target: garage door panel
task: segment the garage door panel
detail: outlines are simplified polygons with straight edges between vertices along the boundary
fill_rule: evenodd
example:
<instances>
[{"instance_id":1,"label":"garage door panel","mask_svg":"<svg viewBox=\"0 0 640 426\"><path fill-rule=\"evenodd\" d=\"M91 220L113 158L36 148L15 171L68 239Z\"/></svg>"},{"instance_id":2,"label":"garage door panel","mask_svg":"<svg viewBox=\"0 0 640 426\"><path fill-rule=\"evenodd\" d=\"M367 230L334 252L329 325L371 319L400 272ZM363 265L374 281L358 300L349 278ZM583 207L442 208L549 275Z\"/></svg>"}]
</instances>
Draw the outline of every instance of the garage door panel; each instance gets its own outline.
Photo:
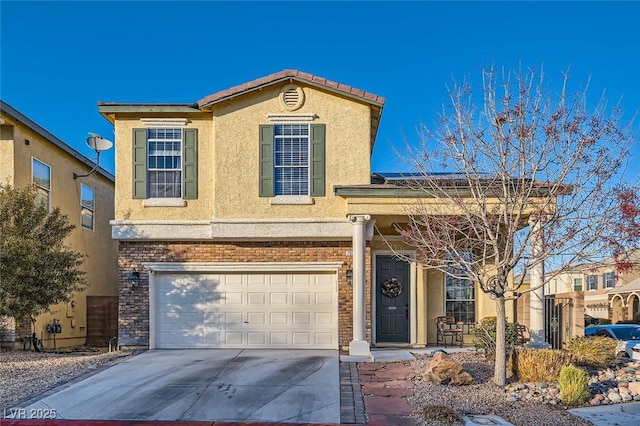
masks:
<instances>
[{"instance_id":1,"label":"garage door panel","mask_svg":"<svg viewBox=\"0 0 640 426\"><path fill-rule=\"evenodd\" d=\"M224 333L225 344L228 346L244 346L244 333L241 331L236 332L230 331L228 331Z\"/></svg>"},{"instance_id":2,"label":"garage door panel","mask_svg":"<svg viewBox=\"0 0 640 426\"><path fill-rule=\"evenodd\" d=\"M248 345L251 346L262 346L266 344L267 342L267 336L265 332L248 332L247 335Z\"/></svg>"},{"instance_id":3,"label":"garage door panel","mask_svg":"<svg viewBox=\"0 0 640 426\"><path fill-rule=\"evenodd\" d=\"M292 335L293 345L310 345L312 342L312 337L311 333L307 332L293 332Z\"/></svg>"},{"instance_id":4,"label":"garage door panel","mask_svg":"<svg viewBox=\"0 0 640 426\"><path fill-rule=\"evenodd\" d=\"M270 312L269 315L270 320L269 324L272 325L285 325L289 324L289 313L285 312Z\"/></svg>"},{"instance_id":5,"label":"garage door panel","mask_svg":"<svg viewBox=\"0 0 640 426\"><path fill-rule=\"evenodd\" d=\"M245 303L245 298L243 293L239 292L225 292L223 296L224 302L227 305L241 305Z\"/></svg>"},{"instance_id":6,"label":"garage door panel","mask_svg":"<svg viewBox=\"0 0 640 426\"><path fill-rule=\"evenodd\" d=\"M315 313L315 320L314 324L319 325L327 326L331 326L334 324L333 317L332 313L328 312L321 312L319 313Z\"/></svg>"},{"instance_id":7,"label":"garage door panel","mask_svg":"<svg viewBox=\"0 0 640 426\"><path fill-rule=\"evenodd\" d=\"M334 301L333 300L333 293L316 293L314 294L315 300L315 305L333 305Z\"/></svg>"},{"instance_id":8,"label":"garage door panel","mask_svg":"<svg viewBox=\"0 0 640 426\"><path fill-rule=\"evenodd\" d=\"M255 325L263 325L263 326L267 324L266 319L267 314L264 312L248 312L247 314L247 318L248 324Z\"/></svg>"},{"instance_id":9,"label":"garage door panel","mask_svg":"<svg viewBox=\"0 0 640 426\"><path fill-rule=\"evenodd\" d=\"M248 274L236 273L232 274L158 274L156 280L156 348L174 348L202 347L207 348L267 348L271 347L333 349L338 348L336 278L335 273L315 274Z\"/></svg>"},{"instance_id":10,"label":"garage door panel","mask_svg":"<svg viewBox=\"0 0 640 426\"><path fill-rule=\"evenodd\" d=\"M270 275L267 275L266 282L268 283L269 287L274 288L289 287L291 282L288 275L284 274L274 274Z\"/></svg>"},{"instance_id":11,"label":"garage door panel","mask_svg":"<svg viewBox=\"0 0 640 426\"><path fill-rule=\"evenodd\" d=\"M289 295L288 293L278 292L273 292L269 294L270 298L270 304L273 305L288 305L289 303Z\"/></svg>"},{"instance_id":12,"label":"garage door panel","mask_svg":"<svg viewBox=\"0 0 640 426\"><path fill-rule=\"evenodd\" d=\"M294 292L292 296L293 301L293 305L306 305L310 303L311 297L310 293L306 292L302 293L298 292Z\"/></svg>"},{"instance_id":13,"label":"garage door panel","mask_svg":"<svg viewBox=\"0 0 640 426\"><path fill-rule=\"evenodd\" d=\"M275 346L284 346L289 344L288 338L289 334L288 332L270 332L269 335L269 341L270 345Z\"/></svg>"}]
</instances>

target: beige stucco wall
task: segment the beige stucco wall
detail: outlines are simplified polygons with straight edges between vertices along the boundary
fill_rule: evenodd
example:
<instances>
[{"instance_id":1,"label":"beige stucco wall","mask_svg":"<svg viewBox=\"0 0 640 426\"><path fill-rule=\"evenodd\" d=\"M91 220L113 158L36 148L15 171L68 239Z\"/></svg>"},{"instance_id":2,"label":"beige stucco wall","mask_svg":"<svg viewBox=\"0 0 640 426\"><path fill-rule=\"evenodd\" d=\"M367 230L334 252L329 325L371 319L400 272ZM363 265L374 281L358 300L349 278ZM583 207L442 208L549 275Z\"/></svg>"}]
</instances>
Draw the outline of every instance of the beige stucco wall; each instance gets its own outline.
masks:
<instances>
[{"instance_id":1,"label":"beige stucco wall","mask_svg":"<svg viewBox=\"0 0 640 426\"><path fill-rule=\"evenodd\" d=\"M14 159L13 126L6 124L2 124L0 127L0 185L8 184L13 185L14 167ZM0 123L6 123L6 119L0 119Z\"/></svg>"},{"instance_id":2,"label":"beige stucco wall","mask_svg":"<svg viewBox=\"0 0 640 426\"><path fill-rule=\"evenodd\" d=\"M116 114L116 174L119 178L116 192L116 220L205 220L213 218L318 218L345 217L345 199L333 195L333 186L344 184L366 184L370 182L370 110L367 105L304 85L305 102L302 107L292 113L283 109L279 97L282 83L214 105L212 112L191 115L145 114L146 118L189 118L188 128L198 128L198 200L187 200L186 207L144 207L144 200L132 200L132 129L144 127L140 115ZM313 205L271 205L269 197L259 197L259 124L271 124L268 114L314 114L313 124L326 124L326 196L314 197Z\"/></svg>"},{"instance_id":3,"label":"beige stucco wall","mask_svg":"<svg viewBox=\"0 0 640 426\"><path fill-rule=\"evenodd\" d=\"M185 114L178 117L165 114L145 114L133 116L129 114L119 114L115 127L116 173L118 183L115 193L115 218L119 220L203 220L212 218L214 193L211 184L214 167L211 115L205 114ZM141 120L143 118L186 118L188 122L184 129L198 128L198 198L193 200L186 200L186 207L144 207L144 199L133 199L132 184L132 157L133 129L146 127Z\"/></svg>"},{"instance_id":4,"label":"beige stucco wall","mask_svg":"<svg viewBox=\"0 0 640 426\"><path fill-rule=\"evenodd\" d=\"M2 140L1 166L13 162L13 171L10 181L16 188L31 184L32 158L36 158L51 167L51 185L50 200L52 208L60 207L62 213L68 216L70 222L76 227L66 242L72 249L88 255L81 269L87 272L88 286L86 290L74 296L75 307L65 304L52 306L52 313L40 315L37 320L36 329L38 336L45 340L45 346L51 346L49 339L53 336L45 332L45 326L55 318L60 320L64 332L57 336L58 346L84 343L86 332L86 295L114 296L118 295L117 254L117 243L111 239L111 230L109 222L113 217L114 205L114 183L97 173L85 178L73 179L73 173L86 173L90 168L19 122L3 114L5 125L13 126L13 141ZM81 228L80 191L81 183L91 187L95 192L94 231ZM12 160L7 157L13 151ZM2 175L7 170L3 166Z\"/></svg>"}]
</instances>

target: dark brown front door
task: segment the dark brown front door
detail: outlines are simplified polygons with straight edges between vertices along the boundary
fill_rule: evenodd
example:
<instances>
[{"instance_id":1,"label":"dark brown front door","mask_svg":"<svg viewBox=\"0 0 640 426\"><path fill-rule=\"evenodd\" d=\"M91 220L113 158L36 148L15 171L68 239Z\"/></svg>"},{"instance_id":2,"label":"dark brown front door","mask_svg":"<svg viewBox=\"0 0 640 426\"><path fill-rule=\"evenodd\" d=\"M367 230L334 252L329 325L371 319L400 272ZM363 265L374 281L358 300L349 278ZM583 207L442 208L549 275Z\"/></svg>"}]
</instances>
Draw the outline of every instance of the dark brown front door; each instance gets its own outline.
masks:
<instances>
[{"instance_id":1,"label":"dark brown front door","mask_svg":"<svg viewBox=\"0 0 640 426\"><path fill-rule=\"evenodd\" d=\"M376 284L375 288L376 312L376 342L409 343L409 264L392 256L376 256Z\"/></svg>"}]
</instances>

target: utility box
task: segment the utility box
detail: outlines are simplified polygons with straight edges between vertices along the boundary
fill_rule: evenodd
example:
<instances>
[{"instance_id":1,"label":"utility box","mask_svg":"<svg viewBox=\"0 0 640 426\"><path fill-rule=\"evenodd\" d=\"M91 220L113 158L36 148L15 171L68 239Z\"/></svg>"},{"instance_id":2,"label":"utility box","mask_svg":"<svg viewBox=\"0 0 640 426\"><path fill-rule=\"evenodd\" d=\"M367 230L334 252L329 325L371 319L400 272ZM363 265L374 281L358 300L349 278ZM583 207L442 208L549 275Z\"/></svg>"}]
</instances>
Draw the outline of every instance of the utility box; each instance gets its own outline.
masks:
<instances>
[{"instance_id":1,"label":"utility box","mask_svg":"<svg viewBox=\"0 0 640 426\"><path fill-rule=\"evenodd\" d=\"M49 333L58 334L62 333L62 327L59 321L58 320L54 320L53 324L48 324L46 327L46 331Z\"/></svg>"}]
</instances>

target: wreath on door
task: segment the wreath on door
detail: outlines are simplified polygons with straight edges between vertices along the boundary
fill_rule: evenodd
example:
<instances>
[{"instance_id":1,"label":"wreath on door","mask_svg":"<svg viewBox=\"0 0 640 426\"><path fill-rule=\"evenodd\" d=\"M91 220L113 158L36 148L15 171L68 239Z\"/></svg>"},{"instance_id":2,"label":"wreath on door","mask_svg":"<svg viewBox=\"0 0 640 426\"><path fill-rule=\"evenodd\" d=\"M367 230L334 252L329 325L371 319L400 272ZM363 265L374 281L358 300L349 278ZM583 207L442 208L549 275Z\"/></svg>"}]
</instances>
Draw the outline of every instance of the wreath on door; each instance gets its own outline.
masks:
<instances>
[{"instance_id":1,"label":"wreath on door","mask_svg":"<svg viewBox=\"0 0 640 426\"><path fill-rule=\"evenodd\" d=\"M402 292L402 285L396 278L392 278L387 280L382 284L381 289L382 294L387 297L392 298L399 296Z\"/></svg>"}]
</instances>

